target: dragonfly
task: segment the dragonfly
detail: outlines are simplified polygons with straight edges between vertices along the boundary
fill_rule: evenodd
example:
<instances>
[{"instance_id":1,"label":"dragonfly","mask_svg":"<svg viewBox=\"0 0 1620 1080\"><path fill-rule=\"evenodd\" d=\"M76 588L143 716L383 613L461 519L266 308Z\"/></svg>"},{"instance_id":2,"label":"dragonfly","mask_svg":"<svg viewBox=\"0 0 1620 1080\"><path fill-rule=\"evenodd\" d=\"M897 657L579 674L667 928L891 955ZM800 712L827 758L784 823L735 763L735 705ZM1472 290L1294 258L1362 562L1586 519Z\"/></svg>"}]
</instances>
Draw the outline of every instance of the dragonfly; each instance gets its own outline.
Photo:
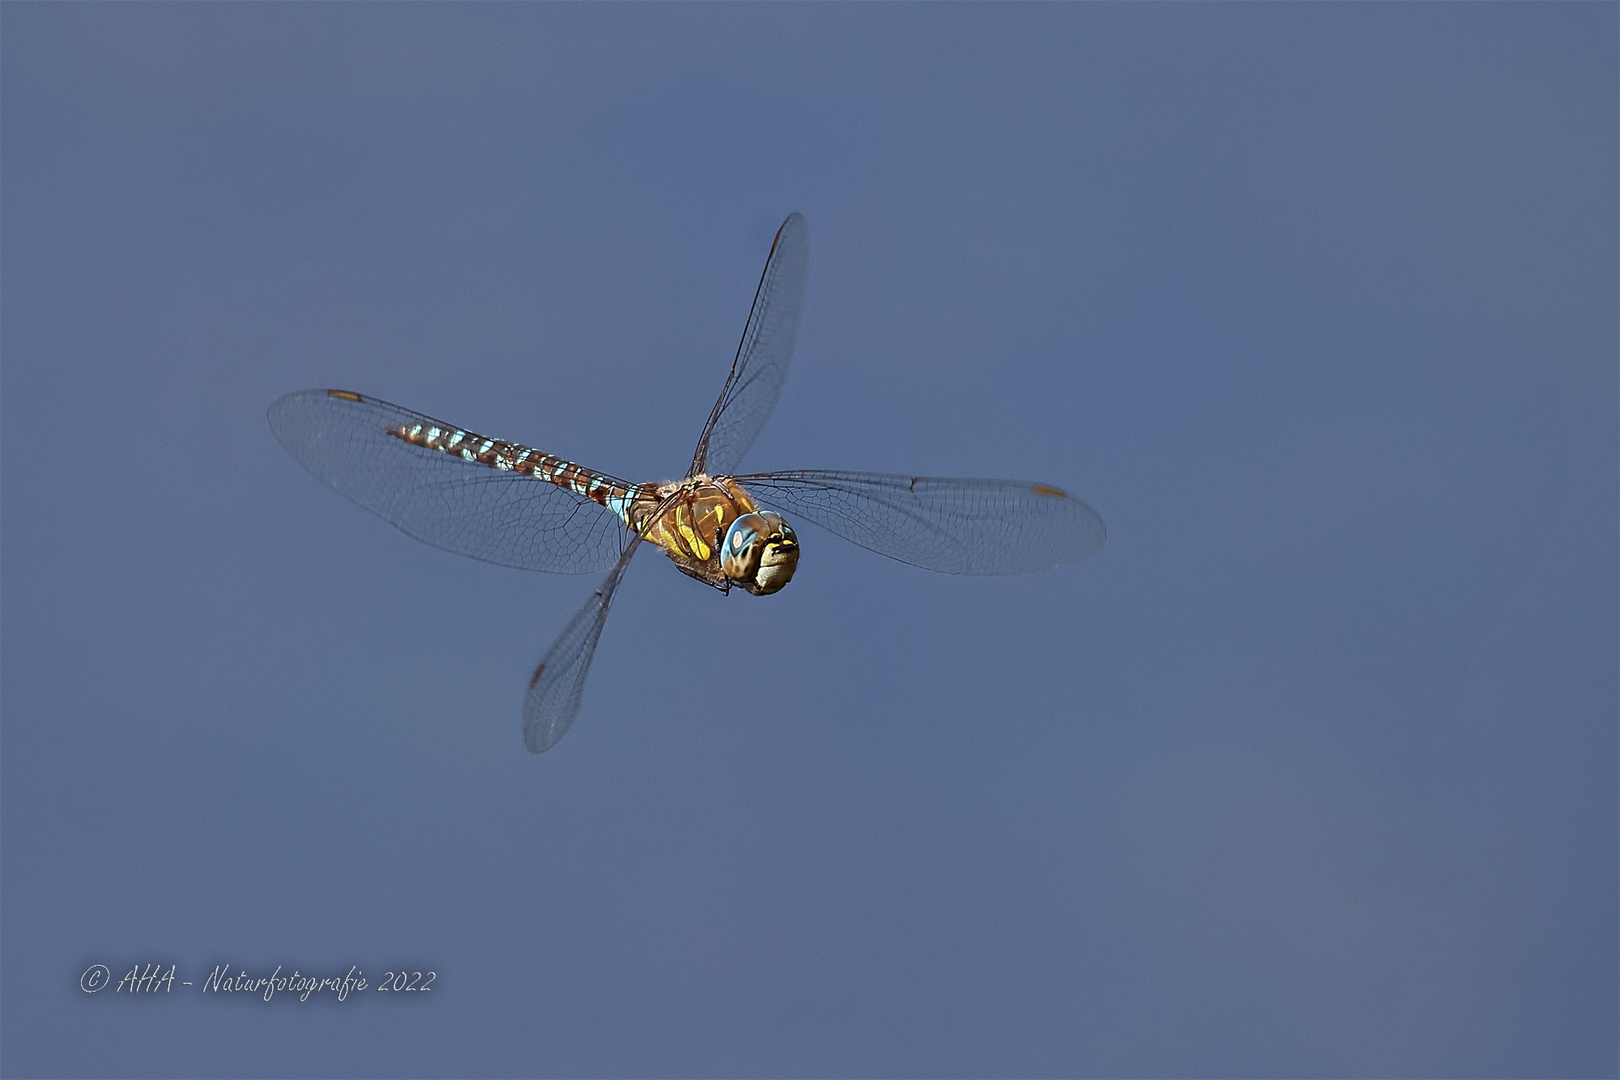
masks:
<instances>
[{"instance_id":1,"label":"dragonfly","mask_svg":"<svg viewBox=\"0 0 1620 1080\"><path fill-rule=\"evenodd\" d=\"M1059 487L1030 481L946 478L834 470L792 470L743 474L736 471L773 410L789 370L801 321L808 255L806 221L793 212L774 238L729 375L703 429L684 479L632 484L522 443L491 438L355 391L320 388L286 394L267 410L271 430L287 451L315 477L411 536L441 549L504 566L559 573L609 572L600 587L568 623L535 668L523 705L523 736L530 753L546 752L566 734L581 710L585 682L611 605L631 560L644 543L660 548L681 572L726 594L734 587L756 596L775 594L792 579L801 547L789 517L809 522L862 547L907 564L949 574L1002 575L1040 572L1087 558L1104 546L1107 528L1095 508Z\"/></svg>"}]
</instances>

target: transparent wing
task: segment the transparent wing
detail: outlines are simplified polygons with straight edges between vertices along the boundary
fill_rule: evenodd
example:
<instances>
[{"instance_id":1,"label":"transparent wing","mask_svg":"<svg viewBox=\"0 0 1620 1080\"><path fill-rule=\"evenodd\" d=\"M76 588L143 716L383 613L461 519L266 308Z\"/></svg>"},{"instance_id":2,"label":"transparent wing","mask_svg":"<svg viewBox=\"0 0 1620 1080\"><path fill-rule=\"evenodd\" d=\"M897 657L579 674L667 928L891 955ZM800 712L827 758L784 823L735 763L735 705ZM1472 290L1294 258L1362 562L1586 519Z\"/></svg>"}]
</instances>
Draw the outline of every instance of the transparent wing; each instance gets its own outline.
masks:
<instances>
[{"instance_id":1,"label":"transparent wing","mask_svg":"<svg viewBox=\"0 0 1620 1080\"><path fill-rule=\"evenodd\" d=\"M792 213L777 231L730 374L698 442L690 473L728 474L735 470L765 424L777 400L791 362L799 326L807 270L807 226L802 214Z\"/></svg>"},{"instance_id":2,"label":"transparent wing","mask_svg":"<svg viewBox=\"0 0 1620 1080\"><path fill-rule=\"evenodd\" d=\"M543 753L561 739L578 715L590 664L612 601L622 578L640 542L637 535L630 542L601 586L572 619L545 654L532 677L523 710L525 744L531 753Z\"/></svg>"},{"instance_id":3,"label":"transparent wing","mask_svg":"<svg viewBox=\"0 0 1620 1080\"><path fill-rule=\"evenodd\" d=\"M312 390L288 394L269 406L270 428L289 453L317 478L417 539L447 550L497 564L560 573L593 573L613 564L621 549L623 528L616 514L582 495L538 479L405 442L387 433L392 426L420 424L455 431L454 426L376 399L342 391Z\"/></svg>"},{"instance_id":4,"label":"transparent wing","mask_svg":"<svg viewBox=\"0 0 1620 1080\"><path fill-rule=\"evenodd\" d=\"M905 563L951 574L996 575L1034 573L1089 557L1104 545L1107 530L1099 514L1089 505L1055 487L1026 481L938 478L838 471L799 470L740 476L736 478L759 501L816 524L856 544Z\"/></svg>"}]
</instances>

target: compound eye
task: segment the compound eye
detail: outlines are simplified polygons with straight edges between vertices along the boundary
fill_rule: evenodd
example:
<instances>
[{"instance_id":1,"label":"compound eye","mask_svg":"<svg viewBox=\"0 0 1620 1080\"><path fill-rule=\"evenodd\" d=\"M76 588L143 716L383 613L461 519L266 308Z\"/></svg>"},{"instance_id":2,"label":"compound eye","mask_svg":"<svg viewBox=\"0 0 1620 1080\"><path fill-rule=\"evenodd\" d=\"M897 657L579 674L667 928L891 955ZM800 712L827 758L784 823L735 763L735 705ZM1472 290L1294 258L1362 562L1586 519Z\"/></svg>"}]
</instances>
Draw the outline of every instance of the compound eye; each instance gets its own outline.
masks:
<instances>
[{"instance_id":1,"label":"compound eye","mask_svg":"<svg viewBox=\"0 0 1620 1080\"><path fill-rule=\"evenodd\" d=\"M732 523L723 540L721 566L727 577L754 595L764 595L777 591L787 583L796 567L798 552L797 541L792 529L775 513L751 513L740 516Z\"/></svg>"},{"instance_id":2,"label":"compound eye","mask_svg":"<svg viewBox=\"0 0 1620 1080\"><path fill-rule=\"evenodd\" d=\"M770 527L758 513L742 515L732 522L724 538L722 552L722 570L734 581L744 584L751 583L758 569L763 550L763 537Z\"/></svg>"}]
</instances>

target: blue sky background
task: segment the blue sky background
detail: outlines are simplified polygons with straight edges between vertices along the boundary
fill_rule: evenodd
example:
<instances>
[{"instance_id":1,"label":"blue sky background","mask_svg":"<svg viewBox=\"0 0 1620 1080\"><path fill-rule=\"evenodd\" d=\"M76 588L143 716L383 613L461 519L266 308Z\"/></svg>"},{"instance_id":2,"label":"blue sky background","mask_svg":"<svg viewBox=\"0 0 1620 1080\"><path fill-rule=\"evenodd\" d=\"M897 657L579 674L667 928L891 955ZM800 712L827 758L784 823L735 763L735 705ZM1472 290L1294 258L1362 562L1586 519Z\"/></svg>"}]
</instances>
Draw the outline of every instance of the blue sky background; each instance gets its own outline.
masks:
<instances>
[{"instance_id":1,"label":"blue sky background","mask_svg":"<svg viewBox=\"0 0 1620 1080\"><path fill-rule=\"evenodd\" d=\"M0 1066L8 1076L670 1075L1614 1076L1617 957L1617 8L1613 5L853 6L5 5L0 49L3 318L3 946ZM794 374L748 464L1022 477L1071 488L1102 510L1111 539L1094 561L1027 579L942 578L868 554L807 525L800 573L777 597L718 596L647 553L630 569L574 730L543 758L523 751L518 710L532 665L597 581L491 568L419 545L320 486L273 441L263 411L286 390L350 387L637 480L678 476L725 374L774 228L795 208L810 220L810 291ZM432 993L304 1002L81 993L81 970L159 961L198 981L210 968L435 969Z\"/></svg>"}]
</instances>

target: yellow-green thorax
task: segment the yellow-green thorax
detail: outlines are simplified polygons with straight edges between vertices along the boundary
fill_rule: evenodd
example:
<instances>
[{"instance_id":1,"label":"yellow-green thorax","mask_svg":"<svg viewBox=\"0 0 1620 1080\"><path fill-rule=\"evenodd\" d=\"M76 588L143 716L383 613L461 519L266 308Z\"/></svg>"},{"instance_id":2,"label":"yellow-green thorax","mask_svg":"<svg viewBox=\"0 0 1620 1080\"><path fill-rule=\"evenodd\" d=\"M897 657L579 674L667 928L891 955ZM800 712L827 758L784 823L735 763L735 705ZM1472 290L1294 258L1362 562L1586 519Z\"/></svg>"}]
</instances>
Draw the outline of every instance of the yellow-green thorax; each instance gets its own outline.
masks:
<instances>
[{"instance_id":1,"label":"yellow-green thorax","mask_svg":"<svg viewBox=\"0 0 1620 1080\"><path fill-rule=\"evenodd\" d=\"M653 487L630 505L626 523L643 538L662 547L682 572L724 591L737 584L756 596L778 591L791 578L799 553L794 531L776 513L761 512L746 491L733 478L698 476Z\"/></svg>"}]
</instances>

